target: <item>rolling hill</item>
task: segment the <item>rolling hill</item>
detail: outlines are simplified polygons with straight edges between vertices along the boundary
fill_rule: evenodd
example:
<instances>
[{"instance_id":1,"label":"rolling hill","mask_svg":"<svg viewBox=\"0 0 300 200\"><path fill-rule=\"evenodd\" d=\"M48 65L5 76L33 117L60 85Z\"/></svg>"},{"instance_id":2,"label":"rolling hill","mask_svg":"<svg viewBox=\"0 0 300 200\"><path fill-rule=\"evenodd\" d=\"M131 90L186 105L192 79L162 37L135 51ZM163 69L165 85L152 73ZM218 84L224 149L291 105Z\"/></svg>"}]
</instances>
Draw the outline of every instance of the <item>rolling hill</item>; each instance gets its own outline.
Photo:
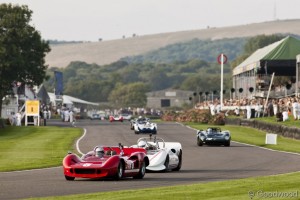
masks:
<instances>
[{"instance_id":1,"label":"rolling hill","mask_svg":"<svg viewBox=\"0 0 300 200\"><path fill-rule=\"evenodd\" d=\"M65 68L71 61L83 61L87 63L94 63L101 65L109 64L127 56L133 56L142 54L172 44L182 42L186 42L196 38L204 40L205 39L217 40L218 39L242 37L249 37L263 34L268 35L279 33L286 34L293 34L300 35L300 19L296 19L294 20L282 20L236 26L217 28L210 28L198 30L183 31L157 34L140 36L129 38L96 42L92 42L69 44L51 45L51 52L46 57L46 63L51 67Z\"/></svg>"}]
</instances>

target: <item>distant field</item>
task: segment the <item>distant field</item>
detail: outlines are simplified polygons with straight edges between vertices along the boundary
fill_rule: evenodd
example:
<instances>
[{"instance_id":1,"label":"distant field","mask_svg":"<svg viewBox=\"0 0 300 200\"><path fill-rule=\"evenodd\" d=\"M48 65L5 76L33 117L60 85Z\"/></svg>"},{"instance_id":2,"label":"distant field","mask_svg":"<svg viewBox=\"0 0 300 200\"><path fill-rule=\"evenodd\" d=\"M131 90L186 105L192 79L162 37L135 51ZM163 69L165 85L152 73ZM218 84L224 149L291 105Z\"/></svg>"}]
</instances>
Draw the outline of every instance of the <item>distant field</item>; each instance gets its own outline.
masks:
<instances>
[{"instance_id":1,"label":"distant field","mask_svg":"<svg viewBox=\"0 0 300 200\"><path fill-rule=\"evenodd\" d=\"M193 30L149 35L145 35L122 39L97 42L90 42L74 44L55 45L51 46L51 52L46 57L46 63L51 67L65 68L71 61L83 61L89 63L95 63L99 65L109 64L118 60L123 57L129 56L140 55L153 50L175 43L189 41L196 38L201 39L211 39L213 40L226 38L245 37L254 36L264 34L287 33L300 35L300 19L292 20L274 21L237 26L217 28L212 27L207 29Z\"/></svg>"}]
</instances>

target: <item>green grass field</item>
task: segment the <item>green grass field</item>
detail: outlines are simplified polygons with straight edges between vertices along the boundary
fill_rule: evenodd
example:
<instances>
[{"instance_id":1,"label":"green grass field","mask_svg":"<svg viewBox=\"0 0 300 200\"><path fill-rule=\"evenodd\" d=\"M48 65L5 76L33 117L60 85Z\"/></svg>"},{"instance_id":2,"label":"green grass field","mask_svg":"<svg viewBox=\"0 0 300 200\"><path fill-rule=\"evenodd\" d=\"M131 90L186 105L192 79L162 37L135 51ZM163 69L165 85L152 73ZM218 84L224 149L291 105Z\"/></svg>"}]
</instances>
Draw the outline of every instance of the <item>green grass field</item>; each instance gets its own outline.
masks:
<instances>
[{"instance_id":1,"label":"green grass field","mask_svg":"<svg viewBox=\"0 0 300 200\"><path fill-rule=\"evenodd\" d=\"M30 126L24 127L11 127L9 126L4 129L1 129L0 136L0 171L8 171L30 169L57 166L61 165L62 161L62 158L66 155L69 150L74 151L73 146L76 139L82 134L82 130L78 128L72 128L52 127L48 126L42 127L36 127Z\"/></svg>"},{"instance_id":2,"label":"green grass field","mask_svg":"<svg viewBox=\"0 0 300 200\"><path fill-rule=\"evenodd\" d=\"M70 199L74 200L79 199L123 200L136 199L151 200L155 199L160 200L166 200L170 199L174 200L189 199L187 200L209 199L213 200L220 199L229 200L254 199L300 199L300 171L294 173L272 176L247 178L243 179L196 184L134 190L128 190L113 192L104 192L56 197L34 198L32 199ZM76 139L81 136L83 130L76 128L44 127L8 127L1 129L0 136L0 148L1 152L0 159L0 171L8 171L28 169L56 166L60 166L63 158L69 150L74 151L73 146ZM220 128L230 130L232 135L232 140L269 148L300 153L300 141L282 137L278 137L278 145L265 145L265 132L259 131L251 128L236 126L223 126ZM196 129L204 129L210 125L202 125L191 123L186 124ZM278 196L278 192L285 195L290 195L289 198L283 198ZM11 161L16 159L22 160L19 164ZM274 196L276 191L278 197Z\"/></svg>"}]
</instances>

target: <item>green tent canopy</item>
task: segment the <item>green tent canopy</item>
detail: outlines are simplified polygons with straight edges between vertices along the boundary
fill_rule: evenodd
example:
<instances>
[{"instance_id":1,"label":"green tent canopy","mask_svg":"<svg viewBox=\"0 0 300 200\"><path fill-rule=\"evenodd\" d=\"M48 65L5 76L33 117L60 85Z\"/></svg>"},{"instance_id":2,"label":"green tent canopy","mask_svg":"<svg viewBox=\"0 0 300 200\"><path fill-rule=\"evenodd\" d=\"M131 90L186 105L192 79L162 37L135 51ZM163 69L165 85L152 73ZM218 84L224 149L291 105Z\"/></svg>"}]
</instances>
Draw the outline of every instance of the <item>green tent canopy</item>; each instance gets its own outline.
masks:
<instances>
[{"instance_id":1,"label":"green tent canopy","mask_svg":"<svg viewBox=\"0 0 300 200\"><path fill-rule=\"evenodd\" d=\"M300 40L297 39L291 36L288 36L283 39L279 41L257 50L250 56L233 70L233 75L237 75L251 70L256 69L256 74L272 74L273 72L278 76L294 76L296 73L296 57L300 52Z\"/></svg>"}]
</instances>

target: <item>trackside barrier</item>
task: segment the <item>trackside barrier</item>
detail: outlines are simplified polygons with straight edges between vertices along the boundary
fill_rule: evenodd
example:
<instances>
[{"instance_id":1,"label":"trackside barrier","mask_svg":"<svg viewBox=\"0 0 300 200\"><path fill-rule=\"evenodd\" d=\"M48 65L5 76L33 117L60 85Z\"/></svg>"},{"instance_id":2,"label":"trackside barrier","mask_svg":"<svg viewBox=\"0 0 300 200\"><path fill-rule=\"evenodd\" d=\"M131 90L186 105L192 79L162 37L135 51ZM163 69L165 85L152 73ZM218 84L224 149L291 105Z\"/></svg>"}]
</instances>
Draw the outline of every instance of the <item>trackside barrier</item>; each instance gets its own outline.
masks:
<instances>
[{"instance_id":1,"label":"trackside barrier","mask_svg":"<svg viewBox=\"0 0 300 200\"><path fill-rule=\"evenodd\" d=\"M225 124L231 125L244 126L250 127L264 131L268 132L266 133L271 133L279 135L286 137L300 140L300 128L284 126L278 122L278 124L273 124L256 120L252 119L247 120L249 119L233 118L225 118Z\"/></svg>"}]
</instances>

